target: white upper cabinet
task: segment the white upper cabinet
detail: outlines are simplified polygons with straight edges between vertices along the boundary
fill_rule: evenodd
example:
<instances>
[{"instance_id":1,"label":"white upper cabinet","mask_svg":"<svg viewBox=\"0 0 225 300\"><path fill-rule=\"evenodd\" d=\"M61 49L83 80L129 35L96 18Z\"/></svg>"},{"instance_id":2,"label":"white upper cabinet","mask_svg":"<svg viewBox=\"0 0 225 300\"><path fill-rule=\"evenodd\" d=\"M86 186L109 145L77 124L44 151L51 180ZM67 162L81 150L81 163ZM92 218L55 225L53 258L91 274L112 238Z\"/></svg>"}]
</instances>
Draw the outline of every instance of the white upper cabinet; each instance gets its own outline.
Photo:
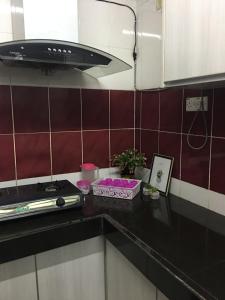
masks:
<instances>
[{"instance_id":1,"label":"white upper cabinet","mask_svg":"<svg viewBox=\"0 0 225 300\"><path fill-rule=\"evenodd\" d=\"M225 17L225 0L164 0L164 80L165 84L170 84L181 79L181 83L192 83L205 82L225 79Z\"/></svg>"},{"instance_id":2,"label":"white upper cabinet","mask_svg":"<svg viewBox=\"0 0 225 300\"><path fill-rule=\"evenodd\" d=\"M137 16L138 38L138 46L137 69L137 85L138 89L152 89L161 87L162 83L162 14L161 7L157 5L157 1L153 0L141 0L137 2Z\"/></svg>"}]
</instances>

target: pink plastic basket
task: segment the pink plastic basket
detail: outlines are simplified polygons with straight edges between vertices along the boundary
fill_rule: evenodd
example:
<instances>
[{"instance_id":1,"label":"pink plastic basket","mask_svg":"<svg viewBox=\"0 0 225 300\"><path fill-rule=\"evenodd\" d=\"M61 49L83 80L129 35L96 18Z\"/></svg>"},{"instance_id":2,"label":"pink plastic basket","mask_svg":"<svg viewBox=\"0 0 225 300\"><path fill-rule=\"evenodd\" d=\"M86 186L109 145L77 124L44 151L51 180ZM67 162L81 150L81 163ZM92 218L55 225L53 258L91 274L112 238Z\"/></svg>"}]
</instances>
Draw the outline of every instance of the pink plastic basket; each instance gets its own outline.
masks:
<instances>
[{"instance_id":1,"label":"pink plastic basket","mask_svg":"<svg viewBox=\"0 0 225 300\"><path fill-rule=\"evenodd\" d=\"M141 182L140 180L135 180L136 182L135 186L131 188L114 186L106 185L101 184L101 183L103 180L104 179L99 179L92 183L93 190L93 194L99 196L111 197L116 198L128 199L132 199L137 195L140 190L140 186ZM129 179L124 179L118 178L115 180L122 180L129 181Z\"/></svg>"}]
</instances>

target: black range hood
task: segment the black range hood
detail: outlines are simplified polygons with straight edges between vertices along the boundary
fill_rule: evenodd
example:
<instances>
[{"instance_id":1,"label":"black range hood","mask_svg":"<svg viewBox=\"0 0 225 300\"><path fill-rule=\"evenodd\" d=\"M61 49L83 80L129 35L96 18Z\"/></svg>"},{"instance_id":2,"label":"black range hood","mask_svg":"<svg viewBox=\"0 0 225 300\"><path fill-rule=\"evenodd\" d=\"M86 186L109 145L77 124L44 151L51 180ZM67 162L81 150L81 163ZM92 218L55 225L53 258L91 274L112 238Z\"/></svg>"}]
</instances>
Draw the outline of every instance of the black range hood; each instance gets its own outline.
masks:
<instances>
[{"instance_id":1,"label":"black range hood","mask_svg":"<svg viewBox=\"0 0 225 300\"><path fill-rule=\"evenodd\" d=\"M32 39L30 40L21 40L3 43L0 44L0 59L5 65L12 66L39 68L43 70L47 74L50 72L61 69L66 70L72 70L70 69L78 70L97 78L127 70L132 68L130 65L112 55L100 50L80 44L65 41L37 39Z\"/></svg>"}]
</instances>

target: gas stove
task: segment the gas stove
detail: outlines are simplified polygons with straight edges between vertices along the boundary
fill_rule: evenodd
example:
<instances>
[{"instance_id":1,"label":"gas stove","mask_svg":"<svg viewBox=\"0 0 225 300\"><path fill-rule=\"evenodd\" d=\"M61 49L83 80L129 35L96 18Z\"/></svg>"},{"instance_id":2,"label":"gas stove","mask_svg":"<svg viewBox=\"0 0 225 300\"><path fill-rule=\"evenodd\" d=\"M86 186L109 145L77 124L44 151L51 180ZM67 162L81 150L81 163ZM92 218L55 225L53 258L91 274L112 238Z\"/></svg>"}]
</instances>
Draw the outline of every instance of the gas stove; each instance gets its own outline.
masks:
<instances>
[{"instance_id":1,"label":"gas stove","mask_svg":"<svg viewBox=\"0 0 225 300\"><path fill-rule=\"evenodd\" d=\"M0 189L0 221L18 218L22 218L30 215L47 213L48 212L73 208L78 208L82 207L83 203L83 196L80 190L67 180L60 180L60 181L40 183L6 188Z\"/></svg>"}]
</instances>

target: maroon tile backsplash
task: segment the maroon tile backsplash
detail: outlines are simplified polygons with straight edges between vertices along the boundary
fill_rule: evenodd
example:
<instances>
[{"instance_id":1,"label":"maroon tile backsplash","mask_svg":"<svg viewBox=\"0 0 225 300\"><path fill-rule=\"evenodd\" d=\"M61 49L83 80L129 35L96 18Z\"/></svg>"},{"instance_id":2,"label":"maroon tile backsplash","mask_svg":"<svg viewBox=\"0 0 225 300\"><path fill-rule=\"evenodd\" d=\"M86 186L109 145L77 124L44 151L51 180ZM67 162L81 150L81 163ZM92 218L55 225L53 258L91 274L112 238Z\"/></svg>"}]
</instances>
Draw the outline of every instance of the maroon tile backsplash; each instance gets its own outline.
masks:
<instances>
[{"instance_id":1,"label":"maroon tile backsplash","mask_svg":"<svg viewBox=\"0 0 225 300\"><path fill-rule=\"evenodd\" d=\"M52 173L55 174L67 173L76 172L80 167L82 159L81 133L80 131L78 132L62 132L52 133L51 137L52 153Z\"/></svg>"},{"instance_id":2,"label":"maroon tile backsplash","mask_svg":"<svg viewBox=\"0 0 225 300\"><path fill-rule=\"evenodd\" d=\"M51 174L50 151L50 142L49 133L36 133L34 134L16 134L15 137L16 156L17 172L17 178L19 179L31 177L46 176Z\"/></svg>"},{"instance_id":3,"label":"maroon tile backsplash","mask_svg":"<svg viewBox=\"0 0 225 300\"><path fill-rule=\"evenodd\" d=\"M64 131L72 131L76 130L81 131L81 115L80 110L81 112L80 90L78 89L53 88L49 90L50 110L50 114L51 130L55 132Z\"/></svg>"},{"instance_id":4,"label":"maroon tile backsplash","mask_svg":"<svg viewBox=\"0 0 225 300\"><path fill-rule=\"evenodd\" d=\"M182 118L182 96L183 98L182 90L177 89L177 90L172 89L170 90L166 90L161 92L160 95L160 130L163 131L177 132L181 132Z\"/></svg>"},{"instance_id":5,"label":"maroon tile backsplash","mask_svg":"<svg viewBox=\"0 0 225 300\"><path fill-rule=\"evenodd\" d=\"M11 98L10 87L8 86L0 86L0 129L0 134L14 133L13 132L12 114L11 103Z\"/></svg>"},{"instance_id":6,"label":"maroon tile backsplash","mask_svg":"<svg viewBox=\"0 0 225 300\"><path fill-rule=\"evenodd\" d=\"M100 131L84 131L83 134L83 151L84 161L88 162L92 162L96 164L99 167L104 168L108 168L109 166L109 130L102 130Z\"/></svg>"},{"instance_id":7,"label":"maroon tile backsplash","mask_svg":"<svg viewBox=\"0 0 225 300\"><path fill-rule=\"evenodd\" d=\"M11 180L15 179L15 167L14 152L13 135L11 134L9 135L0 135L0 143L1 147L0 156L0 181L4 181Z\"/></svg>"},{"instance_id":8,"label":"maroon tile backsplash","mask_svg":"<svg viewBox=\"0 0 225 300\"><path fill-rule=\"evenodd\" d=\"M105 90L92 90L84 89L86 90L82 90L82 113L83 129L86 130L101 129L105 129L109 128L109 91Z\"/></svg>"},{"instance_id":9,"label":"maroon tile backsplash","mask_svg":"<svg viewBox=\"0 0 225 300\"><path fill-rule=\"evenodd\" d=\"M172 175L173 177L180 178L180 159L181 139L181 134L174 133L160 132L159 135L159 153L165 155L171 156L174 157L174 162L173 166Z\"/></svg>"},{"instance_id":10,"label":"maroon tile backsplash","mask_svg":"<svg viewBox=\"0 0 225 300\"><path fill-rule=\"evenodd\" d=\"M225 88L212 89L170 89L158 91L137 91L135 104L133 91L119 91L37 87L17 86L1 86L0 88L0 181L66 173L79 171L81 162L92 162L101 167L109 167L111 163L111 156L135 145L136 148L146 154L149 167L151 162L153 153L158 153L174 157L173 177L225 194L224 179L225 159L225 125L224 121L225 109ZM199 96L208 96L209 102L209 109L206 113L208 137L206 146L200 150L192 150L187 143L187 134L194 116L194 112L186 112L185 98ZM204 140L204 125L202 114L199 113L190 136L191 143L195 146L199 146Z\"/></svg>"},{"instance_id":11,"label":"maroon tile backsplash","mask_svg":"<svg viewBox=\"0 0 225 300\"><path fill-rule=\"evenodd\" d=\"M134 130L132 129L124 129L120 130L110 130L110 134L111 150L111 155L118 154L129 148L134 148Z\"/></svg>"},{"instance_id":12,"label":"maroon tile backsplash","mask_svg":"<svg viewBox=\"0 0 225 300\"><path fill-rule=\"evenodd\" d=\"M186 112L186 103L185 101L187 97L194 97L207 96L208 98L208 110L205 114L207 122L207 130L209 135L211 135L212 112L213 96L213 90L211 89L200 91L202 90L197 90L187 89L189 90L184 90L183 105L183 126L182 131L186 133L188 133L191 123L195 115L195 112ZM193 125L191 132L191 134L196 134L203 135L205 134L204 121L202 113L199 113Z\"/></svg>"},{"instance_id":13,"label":"maroon tile backsplash","mask_svg":"<svg viewBox=\"0 0 225 300\"><path fill-rule=\"evenodd\" d=\"M147 154L149 167L151 162L153 153L156 152L174 157L174 166L172 176L187 182L225 194L224 176L225 172L225 124L224 120L225 112L225 88L195 89L191 89L187 88L183 89L178 88L176 89L168 89L155 92L142 92L139 96L141 99L141 112L140 116L141 122L141 142L140 147L142 152ZM202 96L208 96L208 111L204 114L206 115L208 136L207 142L204 148L199 150L195 150L190 148L187 142L187 134L196 112L186 112L186 97L198 97ZM194 147L198 147L204 142L205 128L202 113L199 113L191 132L190 141ZM139 131L136 130L136 139L139 135Z\"/></svg>"},{"instance_id":14,"label":"maroon tile backsplash","mask_svg":"<svg viewBox=\"0 0 225 300\"><path fill-rule=\"evenodd\" d=\"M159 128L159 93L157 92L142 92L141 107L141 128L143 129L147 129L158 130Z\"/></svg>"},{"instance_id":15,"label":"maroon tile backsplash","mask_svg":"<svg viewBox=\"0 0 225 300\"><path fill-rule=\"evenodd\" d=\"M49 119L48 96L48 89L44 87L31 87L17 86L12 88L12 95L13 105L14 119L15 133L26 133L45 132L49 132Z\"/></svg>"},{"instance_id":16,"label":"maroon tile backsplash","mask_svg":"<svg viewBox=\"0 0 225 300\"><path fill-rule=\"evenodd\" d=\"M181 179L204 188L208 188L209 180L209 167L210 147L210 140L208 139L206 146L202 149L198 150L194 150L189 147L187 141L187 136L182 134L182 153L181 158L182 156L181 165ZM194 147L198 147L204 143L204 137L200 136L196 136L192 135L189 140Z\"/></svg>"},{"instance_id":17,"label":"maroon tile backsplash","mask_svg":"<svg viewBox=\"0 0 225 300\"><path fill-rule=\"evenodd\" d=\"M0 88L0 141L1 145L0 158L0 181L19 179L67 173L80 171L80 165L84 162L92 162L101 167L109 167L111 163L111 153L117 153L127 148L134 147L135 130L134 125L134 91L116 91L89 89L59 88L16 86L1 86Z\"/></svg>"},{"instance_id":18,"label":"maroon tile backsplash","mask_svg":"<svg viewBox=\"0 0 225 300\"><path fill-rule=\"evenodd\" d=\"M111 91L110 94L110 129L127 128L134 128L134 92L132 91Z\"/></svg>"}]
</instances>

